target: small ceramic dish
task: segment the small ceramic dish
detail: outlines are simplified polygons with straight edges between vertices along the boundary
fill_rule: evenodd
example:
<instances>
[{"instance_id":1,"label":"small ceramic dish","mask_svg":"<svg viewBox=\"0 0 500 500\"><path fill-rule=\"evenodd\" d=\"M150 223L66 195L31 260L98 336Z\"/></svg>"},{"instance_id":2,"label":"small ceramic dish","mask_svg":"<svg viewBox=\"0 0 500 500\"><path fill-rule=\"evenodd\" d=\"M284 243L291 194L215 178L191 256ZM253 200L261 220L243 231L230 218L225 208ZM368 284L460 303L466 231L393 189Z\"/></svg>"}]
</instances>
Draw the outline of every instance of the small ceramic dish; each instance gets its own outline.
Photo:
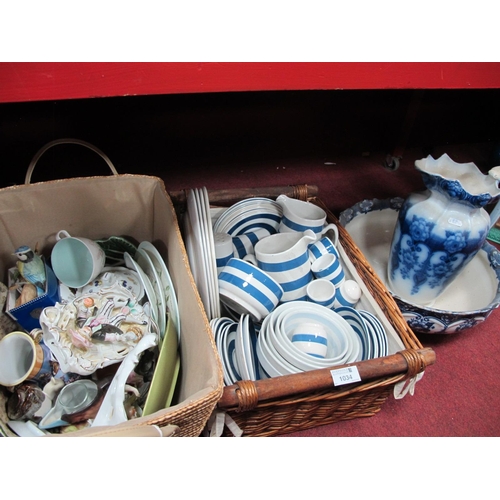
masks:
<instances>
[{"instance_id":1,"label":"small ceramic dish","mask_svg":"<svg viewBox=\"0 0 500 500\"><path fill-rule=\"evenodd\" d=\"M387 268L392 238L399 210L404 200L400 198L382 200L375 199L362 201L341 213L339 219L341 224L348 232L353 240L395 300L402 314L414 332L430 334L453 334L472 327L486 320L491 313L500 303L500 252L487 241L478 253L453 282L434 302L431 307L405 301L391 291L387 279Z\"/></svg>"},{"instance_id":2,"label":"small ceramic dish","mask_svg":"<svg viewBox=\"0 0 500 500\"><path fill-rule=\"evenodd\" d=\"M137 273L134 271L125 267L115 266L107 266L103 270L92 282L85 286L76 290L75 296L77 297L82 295L96 293L100 291L101 289L109 287L117 283L121 286L129 291L136 297L138 301L142 300L144 293L144 289Z\"/></svg>"}]
</instances>

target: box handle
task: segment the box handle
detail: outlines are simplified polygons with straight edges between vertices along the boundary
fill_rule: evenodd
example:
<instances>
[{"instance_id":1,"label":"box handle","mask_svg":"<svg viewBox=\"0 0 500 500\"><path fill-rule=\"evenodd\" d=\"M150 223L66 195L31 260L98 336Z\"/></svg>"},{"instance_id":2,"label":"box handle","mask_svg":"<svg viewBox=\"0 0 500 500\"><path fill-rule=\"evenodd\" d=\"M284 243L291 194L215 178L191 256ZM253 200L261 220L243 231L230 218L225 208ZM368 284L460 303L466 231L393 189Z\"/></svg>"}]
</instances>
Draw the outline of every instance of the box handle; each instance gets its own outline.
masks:
<instances>
[{"instance_id":1,"label":"box handle","mask_svg":"<svg viewBox=\"0 0 500 500\"><path fill-rule=\"evenodd\" d=\"M58 139L50 142L43 146L35 155L29 164L25 178L25 184L30 184L33 171L39 159L47 150L56 145L63 144L74 144L81 145L97 153L108 165L113 175L119 175L115 167L111 161L104 152L95 146L85 141L77 139L69 138L65 138L63 139Z\"/></svg>"}]
</instances>

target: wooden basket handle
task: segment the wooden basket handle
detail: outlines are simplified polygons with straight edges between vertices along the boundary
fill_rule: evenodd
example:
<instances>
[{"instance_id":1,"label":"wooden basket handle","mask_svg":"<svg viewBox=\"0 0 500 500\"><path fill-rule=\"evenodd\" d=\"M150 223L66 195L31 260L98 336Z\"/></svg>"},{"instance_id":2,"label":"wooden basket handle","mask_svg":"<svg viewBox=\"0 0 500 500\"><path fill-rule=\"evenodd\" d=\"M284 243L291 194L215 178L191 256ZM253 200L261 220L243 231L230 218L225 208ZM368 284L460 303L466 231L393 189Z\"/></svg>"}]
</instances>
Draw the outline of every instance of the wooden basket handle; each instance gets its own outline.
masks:
<instances>
[{"instance_id":1,"label":"wooden basket handle","mask_svg":"<svg viewBox=\"0 0 500 500\"><path fill-rule=\"evenodd\" d=\"M69 138L64 138L52 141L44 145L35 155L29 164L25 178L25 184L30 184L32 174L37 163L41 156L49 149L54 146L62 144L75 144L84 146L98 154L108 165L113 175L119 175L116 169L111 161L104 152L95 146L85 141L77 139Z\"/></svg>"},{"instance_id":2,"label":"wooden basket handle","mask_svg":"<svg viewBox=\"0 0 500 500\"><path fill-rule=\"evenodd\" d=\"M300 199L305 201L309 198L314 197L318 195L318 187L314 185L301 184L301 185L276 186L272 187L246 188L224 189L207 189L209 197L210 204L214 206L229 206L241 200L256 197L264 197L274 199L281 194L285 194L290 197ZM186 207L186 194L185 190L168 192L174 205L180 208Z\"/></svg>"},{"instance_id":3,"label":"wooden basket handle","mask_svg":"<svg viewBox=\"0 0 500 500\"><path fill-rule=\"evenodd\" d=\"M333 385L332 376L330 371L340 367L334 367L308 371L296 374L254 381L241 381L224 389L223 395L216 406L221 409L235 409L240 412L253 410L260 403L285 397L296 396L322 390L340 391L345 390L346 385L338 388ZM414 377L418 373L422 372L426 367L435 363L435 352L430 348L414 350L405 350L388 356L342 365L342 369L351 365L357 367L362 383L388 377L397 377L401 380Z\"/></svg>"}]
</instances>

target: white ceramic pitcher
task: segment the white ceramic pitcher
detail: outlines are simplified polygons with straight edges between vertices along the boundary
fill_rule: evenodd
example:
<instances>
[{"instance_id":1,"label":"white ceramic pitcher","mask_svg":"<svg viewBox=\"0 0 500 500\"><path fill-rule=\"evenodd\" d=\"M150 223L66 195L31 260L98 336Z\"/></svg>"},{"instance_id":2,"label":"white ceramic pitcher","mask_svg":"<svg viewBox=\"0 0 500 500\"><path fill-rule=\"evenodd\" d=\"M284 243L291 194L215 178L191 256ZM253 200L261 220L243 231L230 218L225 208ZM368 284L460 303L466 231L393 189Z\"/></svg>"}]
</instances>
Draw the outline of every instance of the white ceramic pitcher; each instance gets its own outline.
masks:
<instances>
[{"instance_id":1,"label":"white ceramic pitcher","mask_svg":"<svg viewBox=\"0 0 500 500\"><path fill-rule=\"evenodd\" d=\"M313 278L309 258L308 247L316 238L316 233L309 229L302 233L297 232L279 233L264 238L255 245L255 256L249 255L244 258L253 262L261 269L270 275L282 286L284 293L281 301L285 302L293 300L306 300L306 287Z\"/></svg>"}]
</instances>

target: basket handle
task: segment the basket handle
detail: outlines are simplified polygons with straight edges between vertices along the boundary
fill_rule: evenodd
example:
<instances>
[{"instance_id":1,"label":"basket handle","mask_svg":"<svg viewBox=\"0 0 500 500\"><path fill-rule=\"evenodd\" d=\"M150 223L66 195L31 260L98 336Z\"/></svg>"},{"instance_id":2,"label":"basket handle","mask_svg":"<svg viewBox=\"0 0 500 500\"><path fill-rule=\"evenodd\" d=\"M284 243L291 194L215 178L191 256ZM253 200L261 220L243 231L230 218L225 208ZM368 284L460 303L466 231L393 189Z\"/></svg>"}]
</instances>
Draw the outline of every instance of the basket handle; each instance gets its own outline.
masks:
<instances>
[{"instance_id":1,"label":"basket handle","mask_svg":"<svg viewBox=\"0 0 500 500\"><path fill-rule=\"evenodd\" d=\"M332 377L331 370L337 367L319 369L278 377L253 381L240 381L233 385L225 387L223 394L217 404L218 409L233 410L243 412L254 410L259 403L263 403L281 398L310 393L311 391L336 390L342 391L345 386L335 387L332 383ZM384 357L346 364L341 367L353 366L357 367L362 383L377 380L386 377L397 377L401 380L413 377L417 374L423 372L426 367L435 363L436 355L430 347L416 350L406 350Z\"/></svg>"},{"instance_id":2,"label":"basket handle","mask_svg":"<svg viewBox=\"0 0 500 500\"><path fill-rule=\"evenodd\" d=\"M113 175L119 175L116 169L111 161L104 152L95 146L85 141L77 139L69 138L65 138L63 139L58 139L50 142L43 146L35 155L29 164L25 178L25 184L30 184L32 174L37 163L41 156L49 149L54 146L61 144L76 144L84 146L98 154L108 165Z\"/></svg>"}]
</instances>

